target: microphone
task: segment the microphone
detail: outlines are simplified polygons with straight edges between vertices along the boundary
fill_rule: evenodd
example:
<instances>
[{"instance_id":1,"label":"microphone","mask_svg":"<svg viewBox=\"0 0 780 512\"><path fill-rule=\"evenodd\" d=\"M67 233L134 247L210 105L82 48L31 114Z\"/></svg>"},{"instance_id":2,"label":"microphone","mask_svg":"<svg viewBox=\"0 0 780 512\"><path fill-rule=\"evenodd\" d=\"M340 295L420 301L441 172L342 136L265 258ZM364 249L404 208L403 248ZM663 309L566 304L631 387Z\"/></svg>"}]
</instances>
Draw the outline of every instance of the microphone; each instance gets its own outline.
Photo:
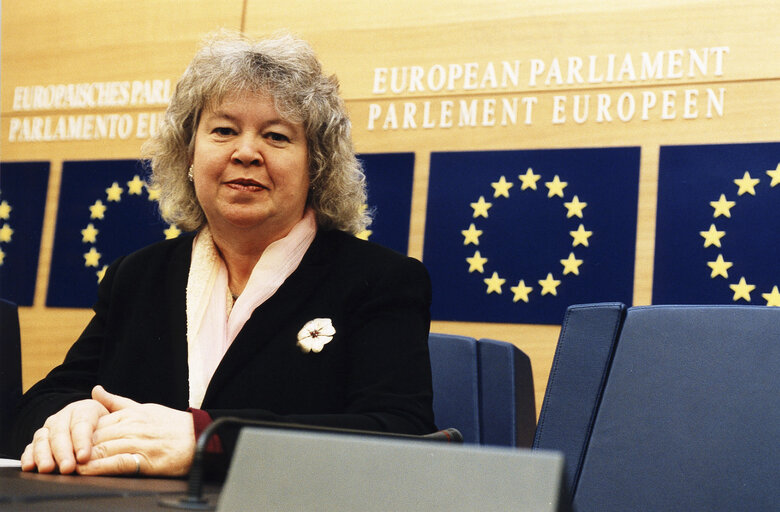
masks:
<instances>
[{"instance_id":1,"label":"microphone","mask_svg":"<svg viewBox=\"0 0 780 512\"><path fill-rule=\"evenodd\" d=\"M429 434L424 435L420 437L425 439L444 442L459 443L463 443L464 439L461 433L457 429L453 428L448 428Z\"/></svg>"},{"instance_id":2,"label":"microphone","mask_svg":"<svg viewBox=\"0 0 780 512\"><path fill-rule=\"evenodd\" d=\"M456 428L448 428L429 434L418 436L414 435L320 426L246 419L234 417L222 417L215 420L204 429L197 441L192 464L189 474L187 495L180 499L161 499L158 504L163 507L188 510L215 510L215 505L210 504L207 499L203 498L204 463L206 448L209 441L216 432L225 425L259 427L288 430L312 431L393 438L454 443L463 443L463 436Z\"/></svg>"}]
</instances>

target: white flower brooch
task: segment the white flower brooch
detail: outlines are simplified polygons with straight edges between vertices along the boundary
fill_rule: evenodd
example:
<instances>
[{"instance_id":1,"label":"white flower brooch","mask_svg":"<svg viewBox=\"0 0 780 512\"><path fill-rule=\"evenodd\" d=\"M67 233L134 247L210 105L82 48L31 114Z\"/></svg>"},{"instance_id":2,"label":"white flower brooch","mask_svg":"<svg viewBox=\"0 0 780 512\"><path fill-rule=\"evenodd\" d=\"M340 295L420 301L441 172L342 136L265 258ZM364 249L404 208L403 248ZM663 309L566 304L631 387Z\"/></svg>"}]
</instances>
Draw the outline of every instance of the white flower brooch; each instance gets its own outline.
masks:
<instances>
[{"instance_id":1,"label":"white flower brooch","mask_svg":"<svg viewBox=\"0 0 780 512\"><path fill-rule=\"evenodd\" d=\"M305 324L303 328L299 331L297 345L301 348L304 353L314 352L319 353L327 343L331 341L336 332L333 326L330 318L315 318Z\"/></svg>"}]
</instances>

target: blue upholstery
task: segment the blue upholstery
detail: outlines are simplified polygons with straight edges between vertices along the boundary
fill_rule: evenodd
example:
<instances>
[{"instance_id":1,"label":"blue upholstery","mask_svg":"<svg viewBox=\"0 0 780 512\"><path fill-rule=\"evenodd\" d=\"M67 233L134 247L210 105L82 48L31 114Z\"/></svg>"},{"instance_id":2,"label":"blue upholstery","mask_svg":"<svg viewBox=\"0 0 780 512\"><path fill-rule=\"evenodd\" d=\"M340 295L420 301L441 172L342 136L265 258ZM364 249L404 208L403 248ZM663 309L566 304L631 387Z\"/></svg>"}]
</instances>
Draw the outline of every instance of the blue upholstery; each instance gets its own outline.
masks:
<instances>
[{"instance_id":1,"label":"blue upholstery","mask_svg":"<svg viewBox=\"0 0 780 512\"><path fill-rule=\"evenodd\" d=\"M429 350L430 354L434 397L433 401L434 417L439 428L457 428L463 436L465 443L478 444L480 439L478 361L476 340L470 337L432 333L429 336Z\"/></svg>"},{"instance_id":2,"label":"blue upholstery","mask_svg":"<svg viewBox=\"0 0 780 512\"><path fill-rule=\"evenodd\" d=\"M535 424L535 409L532 372L529 358L512 344L500 341L484 339L478 341L471 337L431 333L429 338L434 396L433 404L435 419L439 428L456 428L462 433L465 443L489 445L529 447Z\"/></svg>"},{"instance_id":3,"label":"blue upholstery","mask_svg":"<svg viewBox=\"0 0 780 512\"><path fill-rule=\"evenodd\" d=\"M6 455L2 446L9 437L9 433L15 412L15 408L22 394L20 333L17 305L0 298L0 456Z\"/></svg>"},{"instance_id":4,"label":"blue upholstery","mask_svg":"<svg viewBox=\"0 0 780 512\"><path fill-rule=\"evenodd\" d=\"M481 431L481 444L523 447L530 447L532 443L536 424L535 401L531 363L527 355L510 343L488 339L479 339L478 345Z\"/></svg>"},{"instance_id":5,"label":"blue upholstery","mask_svg":"<svg viewBox=\"0 0 780 512\"><path fill-rule=\"evenodd\" d=\"M534 440L533 448L563 451L566 458L566 472L567 486L572 492L576 488L582 462L590 436L592 425L602 393L622 321L625 314L625 307L622 303L579 304L568 308L563 321Z\"/></svg>"},{"instance_id":6,"label":"blue upholstery","mask_svg":"<svg viewBox=\"0 0 780 512\"><path fill-rule=\"evenodd\" d=\"M780 308L749 306L652 306L631 308L627 314L596 420L574 500L575 508L581 512L620 510L722 510L735 511L778 510L780 499Z\"/></svg>"},{"instance_id":7,"label":"blue upholstery","mask_svg":"<svg viewBox=\"0 0 780 512\"><path fill-rule=\"evenodd\" d=\"M613 318L606 318L600 346L614 344L614 353L600 400L592 397L590 405L596 409L578 480L572 489L574 508L577 512L643 510L648 512L674 510L777 510L780 497L778 481L780 445L780 308L757 306L648 306L628 308L615 343ZM561 336L562 341L578 340L591 344L592 328L603 310L589 305L579 312L589 317L582 333L574 333L572 324ZM544 403L543 413L559 415L558 407L570 407L572 399ZM565 357L566 345L557 347L556 359ZM548 443L545 447L566 450L571 447ZM540 417L540 431L546 429Z\"/></svg>"}]
</instances>

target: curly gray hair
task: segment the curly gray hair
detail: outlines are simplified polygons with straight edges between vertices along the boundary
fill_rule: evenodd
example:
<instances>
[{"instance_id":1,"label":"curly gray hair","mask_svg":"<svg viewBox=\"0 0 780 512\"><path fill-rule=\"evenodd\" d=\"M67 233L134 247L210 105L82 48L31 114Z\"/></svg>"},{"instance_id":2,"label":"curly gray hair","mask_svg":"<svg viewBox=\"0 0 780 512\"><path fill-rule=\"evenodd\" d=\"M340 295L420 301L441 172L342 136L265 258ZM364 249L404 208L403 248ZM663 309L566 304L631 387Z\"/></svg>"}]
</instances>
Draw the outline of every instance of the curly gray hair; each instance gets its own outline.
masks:
<instances>
[{"instance_id":1,"label":"curly gray hair","mask_svg":"<svg viewBox=\"0 0 780 512\"><path fill-rule=\"evenodd\" d=\"M366 208L366 183L361 165L355 155L351 138L351 127L335 76L325 76L311 46L307 42L285 33L267 39L253 40L234 32L221 31L206 38L179 81L158 132L144 144L142 151L152 166L151 185L160 191L159 207L163 218L185 230L200 229L207 221L187 175L194 149L195 135L202 111L212 105L217 105L229 95L238 92L260 92L271 96L280 115L290 121L302 123L308 143L310 185L307 204L316 212L317 225L325 229L339 229L358 234L370 223L370 214Z\"/></svg>"}]
</instances>

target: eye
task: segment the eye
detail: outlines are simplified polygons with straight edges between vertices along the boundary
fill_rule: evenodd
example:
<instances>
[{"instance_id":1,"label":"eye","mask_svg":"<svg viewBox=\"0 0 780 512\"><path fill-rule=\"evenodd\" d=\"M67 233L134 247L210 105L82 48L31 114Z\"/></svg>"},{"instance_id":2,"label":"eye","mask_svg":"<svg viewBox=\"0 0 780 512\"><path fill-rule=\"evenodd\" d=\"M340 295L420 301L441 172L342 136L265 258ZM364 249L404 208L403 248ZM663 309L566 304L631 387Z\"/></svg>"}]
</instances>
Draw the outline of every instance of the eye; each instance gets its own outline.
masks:
<instances>
[{"instance_id":1,"label":"eye","mask_svg":"<svg viewBox=\"0 0 780 512\"><path fill-rule=\"evenodd\" d=\"M285 135L277 132L270 132L266 133L265 137L275 142L290 142L290 138Z\"/></svg>"},{"instance_id":2,"label":"eye","mask_svg":"<svg viewBox=\"0 0 780 512\"><path fill-rule=\"evenodd\" d=\"M227 136L234 135L236 132L232 128L228 127L217 127L212 130L212 134L213 133L220 136Z\"/></svg>"}]
</instances>

